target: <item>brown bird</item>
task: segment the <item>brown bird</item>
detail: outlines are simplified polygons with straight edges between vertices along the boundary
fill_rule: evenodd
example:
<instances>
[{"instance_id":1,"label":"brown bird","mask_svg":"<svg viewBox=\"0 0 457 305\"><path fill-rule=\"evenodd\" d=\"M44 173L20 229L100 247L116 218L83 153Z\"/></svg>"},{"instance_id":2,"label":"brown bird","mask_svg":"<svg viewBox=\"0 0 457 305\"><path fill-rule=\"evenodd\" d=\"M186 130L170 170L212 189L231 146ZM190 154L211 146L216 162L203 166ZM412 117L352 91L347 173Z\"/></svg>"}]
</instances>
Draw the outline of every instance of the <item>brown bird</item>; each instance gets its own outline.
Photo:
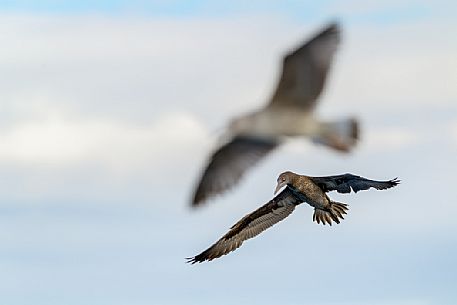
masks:
<instances>
[{"instance_id":1,"label":"brown bird","mask_svg":"<svg viewBox=\"0 0 457 305\"><path fill-rule=\"evenodd\" d=\"M298 174L288 171L279 175L275 194L282 188L286 188L270 201L258 209L244 217L234 225L231 228L227 233L209 248L196 256L188 258L188 262L193 264L197 262L209 261L229 253L240 247L245 240L252 238L273 225L282 220L292 213L297 205L305 202L314 207L313 221L319 223L332 225L332 221L339 223L348 209L348 205L343 203L332 201L325 193L335 190L340 193L350 193L351 189L355 192L362 190L366 190L372 187L378 190L383 190L396 186L400 182L397 178L386 181L379 181L371 180L358 176L347 173L342 175L318 177L312 177Z\"/></svg>"},{"instance_id":2,"label":"brown bird","mask_svg":"<svg viewBox=\"0 0 457 305\"><path fill-rule=\"evenodd\" d=\"M280 144L285 137L310 137L314 142L322 144L341 152L348 152L355 144L358 137L358 122L353 118L330 122L323 122L314 116L313 112L324 86L328 71L340 40L340 31L338 25L334 23L324 28L320 33L286 56L283 61L282 75L276 89L267 106L259 110L234 119L229 126L230 140L215 151L212 155L198 182L192 201L192 206L202 205L208 198L223 193L237 184L247 170L253 166Z\"/></svg>"}]
</instances>

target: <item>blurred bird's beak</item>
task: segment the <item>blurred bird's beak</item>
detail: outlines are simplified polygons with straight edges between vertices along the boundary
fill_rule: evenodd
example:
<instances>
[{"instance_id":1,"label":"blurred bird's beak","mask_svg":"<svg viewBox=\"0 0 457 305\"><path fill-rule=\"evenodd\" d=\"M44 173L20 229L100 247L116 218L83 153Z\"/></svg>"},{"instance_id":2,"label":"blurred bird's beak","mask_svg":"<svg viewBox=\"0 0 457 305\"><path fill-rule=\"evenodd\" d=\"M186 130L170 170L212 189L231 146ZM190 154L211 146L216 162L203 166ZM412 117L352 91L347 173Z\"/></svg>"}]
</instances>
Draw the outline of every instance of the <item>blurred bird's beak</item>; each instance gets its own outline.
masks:
<instances>
[{"instance_id":1,"label":"blurred bird's beak","mask_svg":"<svg viewBox=\"0 0 457 305\"><path fill-rule=\"evenodd\" d=\"M277 192L284 186L285 186L285 183L281 182L283 183L278 183L276 188L274 192L274 194L275 196Z\"/></svg>"}]
</instances>

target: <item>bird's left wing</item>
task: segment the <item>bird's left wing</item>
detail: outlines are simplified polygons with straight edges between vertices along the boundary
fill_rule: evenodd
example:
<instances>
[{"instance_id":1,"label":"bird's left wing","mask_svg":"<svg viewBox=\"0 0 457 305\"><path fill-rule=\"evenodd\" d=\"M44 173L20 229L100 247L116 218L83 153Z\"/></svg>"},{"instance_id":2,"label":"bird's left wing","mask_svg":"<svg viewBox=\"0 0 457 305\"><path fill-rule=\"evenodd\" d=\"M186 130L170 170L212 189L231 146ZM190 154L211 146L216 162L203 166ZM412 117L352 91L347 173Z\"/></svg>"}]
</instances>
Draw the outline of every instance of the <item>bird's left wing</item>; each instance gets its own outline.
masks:
<instances>
[{"instance_id":1,"label":"bird's left wing","mask_svg":"<svg viewBox=\"0 0 457 305\"><path fill-rule=\"evenodd\" d=\"M277 141L273 139L260 138L243 136L237 136L214 152L197 185L192 201L192 207L201 206L207 199L214 196L225 192L236 185L249 168L253 167L257 163L277 146Z\"/></svg>"},{"instance_id":2,"label":"bird's left wing","mask_svg":"<svg viewBox=\"0 0 457 305\"><path fill-rule=\"evenodd\" d=\"M289 188L287 188L267 203L253 212L245 216L234 225L231 228L228 233L227 233L209 248L196 256L188 258L188 262L193 264L197 262L210 261L214 259L227 254L239 248L245 240L252 238L285 218L292 213L295 208L295 206L302 202L293 195Z\"/></svg>"},{"instance_id":3,"label":"bird's left wing","mask_svg":"<svg viewBox=\"0 0 457 305\"><path fill-rule=\"evenodd\" d=\"M310 179L320 187L323 191L327 192L335 190L340 193L350 193L352 189L355 193L361 190L367 190L372 187L378 190L382 190L390 188L396 186L401 182L397 178L386 181L380 181L372 180L362 177L354 175L348 173L346 174L333 176L315 177L310 177Z\"/></svg>"},{"instance_id":4,"label":"bird's left wing","mask_svg":"<svg viewBox=\"0 0 457 305\"><path fill-rule=\"evenodd\" d=\"M283 61L283 69L281 77L269 106L293 106L308 110L312 110L317 103L317 99L324 87L325 81L340 40L340 30L337 23L332 23L310 40L286 56Z\"/></svg>"}]
</instances>

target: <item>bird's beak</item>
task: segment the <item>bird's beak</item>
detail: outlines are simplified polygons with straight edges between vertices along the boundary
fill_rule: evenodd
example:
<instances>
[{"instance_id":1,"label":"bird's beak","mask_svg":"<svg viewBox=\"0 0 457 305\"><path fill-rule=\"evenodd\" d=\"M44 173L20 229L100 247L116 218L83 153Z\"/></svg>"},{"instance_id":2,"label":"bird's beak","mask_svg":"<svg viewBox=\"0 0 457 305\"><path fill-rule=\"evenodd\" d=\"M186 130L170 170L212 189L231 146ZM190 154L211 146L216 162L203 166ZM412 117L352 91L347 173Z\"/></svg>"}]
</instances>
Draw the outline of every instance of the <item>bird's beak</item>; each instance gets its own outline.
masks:
<instances>
[{"instance_id":1,"label":"bird's beak","mask_svg":"<svg viewBox=\"0 0 457 305\"><path fill-rule=\"evenodd\" d=\"M277 186L274 192L274 195L276 195L276 193L286 184L283 182L279 182L277 185Z\"/></svg>"}]
</instances>

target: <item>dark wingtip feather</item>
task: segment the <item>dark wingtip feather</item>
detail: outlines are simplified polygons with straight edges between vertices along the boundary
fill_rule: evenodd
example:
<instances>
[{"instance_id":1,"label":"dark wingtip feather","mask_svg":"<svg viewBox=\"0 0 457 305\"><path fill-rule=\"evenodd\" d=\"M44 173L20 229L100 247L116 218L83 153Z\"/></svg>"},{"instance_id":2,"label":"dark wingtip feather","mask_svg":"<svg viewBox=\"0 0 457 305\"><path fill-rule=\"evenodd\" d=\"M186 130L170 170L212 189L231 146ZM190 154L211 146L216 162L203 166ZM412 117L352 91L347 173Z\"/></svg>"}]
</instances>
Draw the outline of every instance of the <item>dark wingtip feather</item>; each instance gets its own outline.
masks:
<instances>
[{"instance_id":1,"label":"dark wingtip feather","mask_svg":"<svg viewBox=\"0 0 457 305\"><path fill-rule=\"evenodd\" d=\"M199 259L198 256L196 256L192 257L184 258L186 259L186 263L192 264L192 265L198 262L199 263L201 263L205 260L203 259Z\"/></svg>"},{"instance_id":2,"label":"dark wingtip feather","mask_svg":"<svg viewBox=\"0 0 457 305\"><path fill-rule=\"evenodd\" d=\"M398 186L396 185L400 184L401 180L397 179L399 178L397 176L396 178L389 180L389 182L391 185L391 187Z\"/></svg>"},{"instance_id":3,"label":"dark wingtip feather","mask_svg":"<svg viewBox=\"0 0 457 305\"><path fill-rule=\"evenodd\" d=\"M329 22L324 28L315 38L316 39L323 36L330 35L335 35L339 41L340 32L341 32L339 23L335 20L332 20L334 21Z\"/></svg>"},{"instance_id":4,"label":"dark wingtip feather","mask_svg":"<svg viewBox=\"0 0 457 305\"><path fill-rule=\"evenodd\" d=\"M195 257L187 257L185 258L186 262L186 263L191 264L195 264L195 261L196 263Z\"/></svg>"},{"instance_id":5,"label":"dark wingtip feather","mask_svg":"<svg viewBox=\"0 0 457 305\"><path fill-rule=\"evenodd\" d=\"M204 195L197 191L194 196L191 202L191 206L192 208L196 208L202 206L205 200L206 199Z\"/></svg>"},{"instance_id":6,"label":"dark wingtip feather","mask_svg":"<svg viewBox=\"0 0 457 305\"><path fill-rule=\"evenodd\" d=\"M191 208L196 209L194 208L199 208L205 205L210 198L215 197L220 194L208 192L205 190L203 190L201 183L200 184L194 194L191 201Z\"/></svg>"},{"instance_id":7,"label":"dark wingtip feather","mask_svg":"<svg viewBox=\"0 0 457 305\"><path fill-rule=\"evenodd\" d=\"M386 190L396 186L399 184L401 180L398 179L398 177L395 178L387 181L383 181L377 186L375 186L376 189L381 190Z\"/></svg>"},{"instance_id":8,"label":"dark wingtip feather","mask_svg":"<svg viewBox=\"0 0 457 305\"><path fill-rule=\"evenodd\" d=\"M191 207L194 208L200 207L204 205L208 198L215 194L211 194L211 192L208 193L208 191L204 189L203 184L203 177L201 177L197 187L196 188L191 200Z\"/></svg>"},{"instance_id":9,"label":"dark wingtip feather","mask_svg":"<svg viewBox=\"0 0 457 305\"><path fill-rule=\"evenodd\" d=\"M339 31L340 27L340 23L335 19L334 19L329 22L328 22L323 31L325 32L330 31Z\"/></svg>"},{"instance_id":10,"label":"dark wingtip feather","mask_svg":"<svg viewBox=\"0 0 457 305\"><path fill-rule=\"evenodd\" d=\"M193 264L197 263L201 263L205 261L210 261L216 257L212 256L210 252L211 248L210 248L193 257L186 258L187 262L188 263Z\"/></svg>"}]
</instances>

